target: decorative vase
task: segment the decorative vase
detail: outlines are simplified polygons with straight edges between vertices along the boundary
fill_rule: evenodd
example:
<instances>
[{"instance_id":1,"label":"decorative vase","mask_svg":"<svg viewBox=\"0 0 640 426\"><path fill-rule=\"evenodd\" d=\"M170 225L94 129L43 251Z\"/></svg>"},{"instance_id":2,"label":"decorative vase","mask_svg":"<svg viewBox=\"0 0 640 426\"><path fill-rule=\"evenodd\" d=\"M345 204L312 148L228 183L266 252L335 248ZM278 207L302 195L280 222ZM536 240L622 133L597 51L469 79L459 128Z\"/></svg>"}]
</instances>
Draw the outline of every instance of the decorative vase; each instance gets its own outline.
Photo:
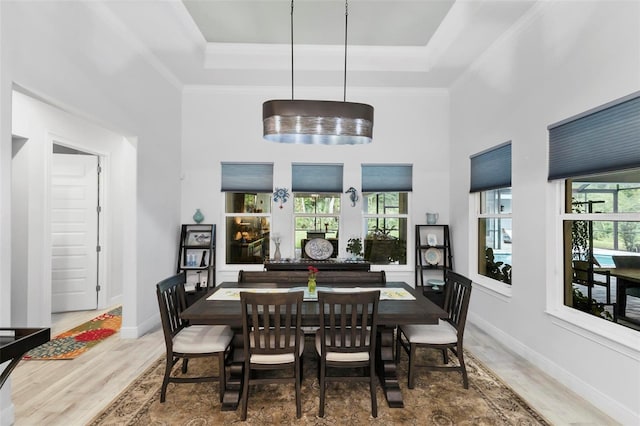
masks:
<instances>
[{"instance_id":1,"label":"decorative vase","mask_svg":"<svg viewBox=\"0 0 640 426\"><path fill-rule=\"evenodd\" d=\"M204 220L204 216L200 210L199 207L194 214L193 216L193 220L197 223L199 224L200 223Z\"/></svg>"},{"instance_id":2,"label":"decorative vase","mask_svg":"<svg viewBox=\"0 0 640 426\"><path fill-rule=\"evenodd\" d=\"M314 294L316 291L316 278L315 276L313 277L310 276L308 279L308 291L310 294Z\"/></svg>"},{"instance_id":3,"label":"decorative vase","mask_svg":"<svg viewBox=\"0 0 640 426\"><path fill-rule=\"evenodd\" d=\"M280 243L274 243L276 248L275 247L275 251L273 259L277 261L280 261L281 259L280 247Z\"/></svg>"}]
</instances>

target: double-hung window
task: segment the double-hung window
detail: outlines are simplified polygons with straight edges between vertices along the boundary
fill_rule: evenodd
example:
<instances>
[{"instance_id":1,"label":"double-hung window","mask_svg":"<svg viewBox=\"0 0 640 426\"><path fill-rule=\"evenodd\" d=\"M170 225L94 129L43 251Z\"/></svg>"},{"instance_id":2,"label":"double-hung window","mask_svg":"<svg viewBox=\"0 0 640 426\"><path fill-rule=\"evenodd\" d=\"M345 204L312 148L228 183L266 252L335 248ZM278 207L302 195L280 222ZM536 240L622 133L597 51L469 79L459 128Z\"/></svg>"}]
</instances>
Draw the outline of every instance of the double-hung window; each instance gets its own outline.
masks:
<instances>
[{"instance_id":1,"label":"double-hung window","mask_svg":"<svg viewBox=\"0 0 640 426\"><path fill-rule=\"evenodd\" d=\"M626 97L549 126L549 181L564 180L564 208L561 216L563 237L564 291L564 305L631 328L640 329L640 273L640 148L640 92Z\"/></svg>"},{"instance_id":2,"label":"double-hung window","mask_svg":"<svg viewBox=\"0 0 640 426\"><path fill-rule=\"evenodd\" d=\"M407 263L407 253L409 194L412 190L412 165L402 164L363 164L361 169L362 175L362 185L364 224L366 235L364 243L364 259L374 264L396 264L403 265Z\"/></svg>"},{"instance_id":3,"label":"double-hung window","mask_svg":"<svg viewBox=\"0 0 640 426\"><path fill-rule=\"evenodd\" d=\"M292 189L294 197L294 241L296 257L306 258L305 245L314 238L323 238L330 242L333 248L330 257L335 258L339 253L339 227L341 208L341 197L343 186L343 164L317 164L295 163L292 167Z\"/></svg>"},{"instance_id":4,"label":"double-hung window","mask_svg":"<svg viewBox=\"0 0 640 426\"><path fill-rule=\"evenodd\" d=\"M273 187L273 163L236 163L226 162L221 164L221 189L225 197L225 251L227 264L262 264L264 260L269 258L269 240L271 217L271 198Z\"/></svg>"},{"instance_id":5,"label":"double-hung window","mask_svg":"<svg viewBox=\"0 0 640 426\"><path fill-rule=\"evenodd\" d=\"M511 164L511 142L507 142L471 157L471 180L470 191L474 195L477 226L477 256L478 274L482 275L501 282L510 286L512 277L512 217Z\"/></svg>"}]
</instances>

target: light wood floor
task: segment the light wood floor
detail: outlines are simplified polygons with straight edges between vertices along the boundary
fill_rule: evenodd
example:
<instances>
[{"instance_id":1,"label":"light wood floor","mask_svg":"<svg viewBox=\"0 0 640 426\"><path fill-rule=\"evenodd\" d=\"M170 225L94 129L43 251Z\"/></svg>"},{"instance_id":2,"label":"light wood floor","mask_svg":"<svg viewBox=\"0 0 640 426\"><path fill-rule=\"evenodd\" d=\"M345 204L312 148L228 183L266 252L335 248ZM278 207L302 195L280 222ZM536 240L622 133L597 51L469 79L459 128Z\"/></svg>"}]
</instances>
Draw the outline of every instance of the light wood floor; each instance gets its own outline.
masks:
<instances>
[{"instance_id":1,"label":"light wood floor","mask_svg":"<svg viewBox=\"0 0 640 426\"><path fill-rule=\"evenodd\" d=\"M55 425L73 426L85 424L116 396L153 361L165 352L161 330L159 329L137 340L121 339L118 334L106 340L76 359L69 361L22 361L12 375L12 396L16 414L16 426ZM468 324L465 336L465 347L496 373L533 407L555 425L617 425L615 421L604 414L520 357L514 354L472 324ZM55 315L52 336L75 326L103 312L99 310Z\"/></svg>"}]
</instances>

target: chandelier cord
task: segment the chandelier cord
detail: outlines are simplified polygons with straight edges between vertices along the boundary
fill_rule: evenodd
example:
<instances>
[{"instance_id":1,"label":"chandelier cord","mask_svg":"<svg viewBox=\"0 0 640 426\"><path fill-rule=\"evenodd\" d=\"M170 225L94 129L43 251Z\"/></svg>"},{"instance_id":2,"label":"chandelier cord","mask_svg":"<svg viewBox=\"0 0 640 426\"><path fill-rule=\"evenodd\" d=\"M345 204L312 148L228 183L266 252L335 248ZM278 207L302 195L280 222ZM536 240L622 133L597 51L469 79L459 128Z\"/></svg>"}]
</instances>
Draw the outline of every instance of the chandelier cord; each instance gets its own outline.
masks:
<instances>
[{"instance_id":1,"label":"chandelier cord","mask_svg":"<svg viewBox=\"0 0 640 426\"><path fill-rule=\"evenodd\" d=\"M343 102L346 102L346 93L347 59L347 38L348 16L348 0L346 0L345 3L345 35L344 62L344 74L343 97Z\"/></svg>"},{"instance_id":2,"label":"chandelier cord","mask_svg":"<svg viewBox=\"0 0 640 426\"><path fill-rule=\"evenodd\" d=\"M294 4L294 0L292 0L291 3L290 20L291 32L290 36L291 42L291 99L294 100L294 50L293 43L294 45L293 36L294 38L293 29L293 20Z\"/></svg>"}]
</instances>

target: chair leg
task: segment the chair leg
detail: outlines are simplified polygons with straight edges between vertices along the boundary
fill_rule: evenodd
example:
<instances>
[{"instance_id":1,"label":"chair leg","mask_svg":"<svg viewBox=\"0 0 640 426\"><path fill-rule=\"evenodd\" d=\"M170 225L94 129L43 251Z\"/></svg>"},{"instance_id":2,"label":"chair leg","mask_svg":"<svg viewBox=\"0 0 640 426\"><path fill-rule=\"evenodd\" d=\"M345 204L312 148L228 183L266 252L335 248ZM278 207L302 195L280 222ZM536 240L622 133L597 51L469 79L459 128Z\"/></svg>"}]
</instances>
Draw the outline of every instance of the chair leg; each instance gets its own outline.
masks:
<instances>
[{"instance_id":1,"label":"chair leg","mask_svg":"<svg viewBox=\"0 0 640 426\"><path fill-rule=\"evenodd\" d=\"M219 353L218 358L219 380L219 399L221 403L226 389L226 376L225 355L225 351Z\"/></svg>"},{"instance_id":2,"label":"chair leg","mask_svg":"<svg viewBox=\"0 0 640 426\"><path fill-rule=\"evenodd\" d=\"M320 361L319 378L320 393L319 412L319 417L324 417L326 382L325 384L326 370L326 365Z\"/></svg>"},{"instance_id":3,"label":"chair leg","mask_svg":"<svg viewBox=\"0 0 640 426\"><path fill-rule=\"evenodd\" d=\"M244 366L244 374L242 400L243 409L242 407L241 421L245 421L247 417L248 405L248 393L249 383L250 369L247 361Z\"/></svg>"},{"instance_id":4,"label":"chair leg","mask_svg":"<svg viewBox=\"0 0 640 426\"><path fill-rule=\"evenodd\" d=\"M172 355L168 354L167 353L166 359L166 363L165 372L161 389L161 393L160 402L164 403L166 399L166 392L169 381L170 376L173 365L172 359Z\"/></svg>"},{"instance_id":5,"label":"chair leg","mask_svg":"<svg viewBox=\"0 0 640 426\"><path fill-rule=\"evenodd\" d=\"M188 358L183 358L182 362L182 366L181 370L183 374L186 374L188 369Z\"/></svg>"},{"instance_id":6,"label":"chair leg","mask_svg":"<svg viewBox=\"0 0 640 426\"><path fill-rule=\"evenodd\" d=\"M463 385L464 389L468 389L468 378L466 368L464 361L463 349L461 344L458 341L457 350L457 354L456 354L459 361L460 366L463 380Z\"/></svg>"},{"instance_id":7,"label":"chair leg","mask_svg":"<svg viewBox=\"0 0 640 426\"><path fill-rule=\"evenodd\" d=\"M443 357L443 362L445 365L449 363L448 352L447 353L447 348L441 349Z\"/></svg>"},{"instance_id":8,"label":"chair leg","mask_svg":"<svg viewBox=\"0 0 640 426\"><path fill-rule=\"evenodd\" d=\"M373 362L371 362L370 367L370 385L371 401L371 405L372 415L375 419L377 416L377 406L376 385L375 381L376 377Z\"/></svg>"},{"instance_id":9,"label":"chair leg","mask_svg":"<svg viewBox=\"0 0 640 426\"><path fill-rule=\"evenodd\" d=\"M399 326L396 330L395 348L395 363L398 364L400 360L400 351L402 347L401 338L401 332Z\"/></svg>"},{"instance_id":10,"label":"chair leg","mask_svg":"<svg viewBox=\"0 0 640 426\"><path fill-rule=\"evenodd\" d=\"M410 343L409 363L408 370L408 388L413 390L414 386L414 373L415 375L414 361L416 356L415 351L416 353L416 345L412 343Z\"/></svg>"},{"instance_id":11,"label":"chair leg","mask_svg":"<svg viewBox=\"0 0 640 426\"><path fill-rule=\"evenodd\" d=\"M301 387L302 365L302 359L299 359L298 366L294 367L296 371L295 374L295 381L296 403L296 414L297 418L301 418Z\"/></svg>"}]
</instances>

